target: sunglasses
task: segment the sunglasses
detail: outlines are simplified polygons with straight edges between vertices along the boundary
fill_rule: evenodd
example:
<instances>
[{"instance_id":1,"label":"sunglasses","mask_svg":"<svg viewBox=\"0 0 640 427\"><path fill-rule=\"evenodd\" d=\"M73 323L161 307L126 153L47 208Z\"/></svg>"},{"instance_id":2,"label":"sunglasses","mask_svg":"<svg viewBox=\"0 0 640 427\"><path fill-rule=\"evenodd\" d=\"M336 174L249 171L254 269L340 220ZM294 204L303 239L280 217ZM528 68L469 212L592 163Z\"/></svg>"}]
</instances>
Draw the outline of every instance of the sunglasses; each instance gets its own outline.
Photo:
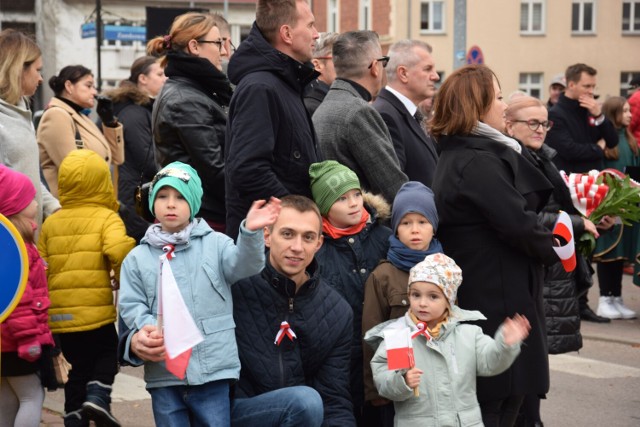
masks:
<instances>
[{"instance_id":1,"label":"sunglasses","mask_svg":"<svg viewBox=\"0 0 640 427\"><path fill-rule=\"evenodd\" d=\"M374 59L368 67L368 69L371 69L375 62L381 62L383 66L385 69L390 59L390 57L388 56L382 56L382 57Z\"/></svg>"}]
</instances>

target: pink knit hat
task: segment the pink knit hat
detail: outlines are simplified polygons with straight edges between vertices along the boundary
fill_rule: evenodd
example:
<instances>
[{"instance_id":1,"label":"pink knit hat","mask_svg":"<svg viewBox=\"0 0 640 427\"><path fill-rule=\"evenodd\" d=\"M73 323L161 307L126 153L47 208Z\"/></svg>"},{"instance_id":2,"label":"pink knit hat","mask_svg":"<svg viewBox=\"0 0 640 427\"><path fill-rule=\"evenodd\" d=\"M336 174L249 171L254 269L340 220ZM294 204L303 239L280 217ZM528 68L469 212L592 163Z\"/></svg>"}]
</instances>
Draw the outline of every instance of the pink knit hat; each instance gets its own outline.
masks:
<instances>
[{"instance_id":1,"label":"pink knit hat","mask_svg":"<svg viewBox=\"0 0 640 427\"><path fill-rule=\"evenodd\" d=\"M36 195L36 190L31 181L26 175L11 169L0 163L0 214L8 217L18 213L25 209L34 199Z\"/></svg>"}]
</instances>

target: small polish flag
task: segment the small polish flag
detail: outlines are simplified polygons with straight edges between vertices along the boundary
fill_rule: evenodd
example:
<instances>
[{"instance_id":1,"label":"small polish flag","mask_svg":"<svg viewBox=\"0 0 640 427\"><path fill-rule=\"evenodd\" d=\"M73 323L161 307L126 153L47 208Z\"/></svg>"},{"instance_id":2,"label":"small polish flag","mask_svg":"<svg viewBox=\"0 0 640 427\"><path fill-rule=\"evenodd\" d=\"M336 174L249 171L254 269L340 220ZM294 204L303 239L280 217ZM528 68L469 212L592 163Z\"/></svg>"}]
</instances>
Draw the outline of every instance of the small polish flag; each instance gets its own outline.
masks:
<instances>
[{"instance_id":1,"label":"small polish flag","mask_svg":"<svg viewBox=\"0 0 640 427\"><path fill-rule=\"evenodd\" d=\"M169 245L162 249L167 253L160 256L161 268L158 293L158 329L163 334L165 347L165 363L167 370L180 379L184 379L193 347L204 340L191 315L183 299L170 266L170 260L174 258L173 246Z\"/></svg>"},{"instance_id":2,"label":"small polish flag","mask_svg":"<svg viewBox=\"0 0 640 427\"><path fill-rule=\"evenodd\" d=\"M399 329L397 328L387 329L383 331L385 343L387 351L387 362L389 370L411 369L415 365L413 348L412 346L410 329L407 327Z\"/></svg>"},{"instance_id":3,"label":"small polish flag","mask_svg":"<svg viewBox=\"0 0 640 427\"><path fill-rule=\"evenodd\" d=\"M576 266L575 244L573 232L573 229L569 215L565 211L560 211L560 214L552 232L554 236L562 242L567 242L565 245L557 247L552 247L560 259L563 266L566 272L570 272L574 270Z\"/></svg>"}]
</instances>

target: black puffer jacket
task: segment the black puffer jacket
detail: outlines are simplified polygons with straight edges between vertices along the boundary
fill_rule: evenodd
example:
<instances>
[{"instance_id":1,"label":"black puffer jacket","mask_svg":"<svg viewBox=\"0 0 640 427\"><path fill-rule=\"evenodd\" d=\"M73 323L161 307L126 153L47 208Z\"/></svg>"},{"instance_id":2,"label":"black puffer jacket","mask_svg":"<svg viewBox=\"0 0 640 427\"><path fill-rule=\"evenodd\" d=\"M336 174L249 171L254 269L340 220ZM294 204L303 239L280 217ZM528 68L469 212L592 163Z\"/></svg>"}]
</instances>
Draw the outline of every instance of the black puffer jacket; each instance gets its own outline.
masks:
<instances>
[{"instance_id":1,"label":"black puffer jacket","mask_svg":"<svg viewBox=\"0 0 640 427\"><path fill-rule=\"evenodd\" d=\"M201 208L198 215L209 221L224 224L226 215L225 206L224 175L224 145L227 116L223 107L225 100L222 95L231 91L227 78L209 63L211 76L203 74L195 75L191 79L187 76L191 69L189 65L194 59L178 54L171 54L165 73L169 77L155 103L152 117L154 141L156 145L156 160L160 168L176 160L189 164L197 171L201 179L204 193ZM216 83L220 86L220 91L214 92Z\"/></svg>"},{"instance_id":2,"label":"black puffer jacket","mask_svg":"<svg viewBox=\"0 0 640 427\"><path fill-rule=\"evenodd\" d=\"M268 263L260 274L241 280L232 287L237 344L241 363L241 374L235 388L235 397L250 397L289 386L308 385L320 393L324 404L324 426L355 426L349 392L349 366L352 323L352 312L347 303L334 291L320 280L315 272L317 265L315 261L307 268L312 277L296 291L295 283L279 273ZM278 346L273 343L282 321L287 321L297 337L292 341L285 337Z\"/></svg>"},{"instance_id":3,"label":"black puffer jacket","mask_svg":"<svg viewBox=\"0 0 640 427\"><path fill-rule=\"evenodd\" d=\"M151 114L154 100L141 91L135 84L128 82L108 93L114 103L114 113L123 127L123 133L125 144L125 162L119 166L118 189L118 198L121 204L120 214L126 226L127 234L139 242L148 228L149 223L136 214L134 204L134 193L142 178L143 183L151 181L156 173L156 168L153 144L151 122Z\"/></svg>"},{"instance_id":4,"label":"black puffer jacket","mask_svg":"<svg viewBox=\"0 0 640 427\"><path fill-rule=\"evenodd\" d=\"M226 165L227 217L227 234L235 239L238 233L239 224L246 215L252 202L261 199L267 200L272 196L279 197L289 194L297 194L311 197L309 171L310 164L319 161L315 132L310 118L303 103L302 95L305 85L319 75L310 64L302 64L272 47L264 38L254 23L248 38L241 44L229 63L228 72L231 82L237 85L230 104L225 156Z\"/></svg>"},{"instance_id":5,"label":"black puffer jacket","mask_svg":"<svg viewBox=\"0 0 640 427\"><path fill-rule=\"evenodd\" d=\"M582 255L576 252L577 266L573 272L566 272L560 261L545 267L543 295L548 348L550 354L559 354L579 350L582 346L582 337L580 331L579 305L577 295L581 292L586 292L592 283L592 270ZM569 191L553 162L556 151L544 144L537 152L530 151L545 175L554 186L553 193L545 207L538 215L541 221L547 228L552 229L557 221L560 209L566 212L570 215L576 242L585 231L584 223L579 213L573 206Z\"/></svg>"},{"instance_id":6,"label":"black puffer jacket","mask_svg":"<svg viewBox=\"0 0 640 427\"><path fill-rule=\"evenodd\" d=\"M323 245L316 255L322 279L338 292L350 305L354 313L351 349L351 393L353 402L357 406L361 406L364 402L363 360L362 339L362 317L364 298L364 286L369 275L376 267L381 260L385 259L389 245L388 237L392 234L390 229L380 224L381 221L388 219L389 207L381 196L376 196L375 202L382 212L379 218L377 209L368 206L371 220L360 233L335 239L325 234ZM368 202L372 203L372 197L367 195Z\"/></svg>"}]
</instances>

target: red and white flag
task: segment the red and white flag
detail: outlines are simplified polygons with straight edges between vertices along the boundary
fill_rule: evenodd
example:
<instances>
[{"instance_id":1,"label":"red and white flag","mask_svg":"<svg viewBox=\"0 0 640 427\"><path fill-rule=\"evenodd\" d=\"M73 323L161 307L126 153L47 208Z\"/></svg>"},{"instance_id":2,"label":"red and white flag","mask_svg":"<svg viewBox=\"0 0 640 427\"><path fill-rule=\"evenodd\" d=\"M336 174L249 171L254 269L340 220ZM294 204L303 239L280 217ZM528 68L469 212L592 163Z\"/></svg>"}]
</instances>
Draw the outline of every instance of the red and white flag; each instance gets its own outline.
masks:
<instances>
[{"instance_id":1,"label":"red and white flag","mask_svg":"<svg viewBox=\"0 0 640 427\"><path fill-rule=\"evenodd\" d=\"M411 334L410 330L407 326L406 328L394 328L386 329L383 331L387 354L388 370L410 369L415 366L414 354L411 339Z\"/></svg>"},{"instance_id":2,"label":"red and white flag","mask_svg":"<svg viewBox=\"0 0 640 427\"><path fill-rule=\"evenodd\" d=\"M560 210L560 214L552 232L555 238L561 239L561 242L567 242L563 245L558 247L552 247L560 259L565 270L565 271L570 272L574 270L576 266L576 262L575 245L573 229L570 217L566 212Z\"/></svg>"},{"instance_id":3,"label":"red and white flag","mask_svg":"<svg viewBox=\"0 0 640 427\"><path fill-rule=\"evenodd\" d=\"M168 245L163 249L166 253L160 256L161 270L158 288L158 328L164 336L165 351L165 362L167 370L180 379L184 378L193 347L204 340L191 315L183 299L170 266L170 260L176 256L173 251L173 246Z\"/></svg>"}]
</instances>

